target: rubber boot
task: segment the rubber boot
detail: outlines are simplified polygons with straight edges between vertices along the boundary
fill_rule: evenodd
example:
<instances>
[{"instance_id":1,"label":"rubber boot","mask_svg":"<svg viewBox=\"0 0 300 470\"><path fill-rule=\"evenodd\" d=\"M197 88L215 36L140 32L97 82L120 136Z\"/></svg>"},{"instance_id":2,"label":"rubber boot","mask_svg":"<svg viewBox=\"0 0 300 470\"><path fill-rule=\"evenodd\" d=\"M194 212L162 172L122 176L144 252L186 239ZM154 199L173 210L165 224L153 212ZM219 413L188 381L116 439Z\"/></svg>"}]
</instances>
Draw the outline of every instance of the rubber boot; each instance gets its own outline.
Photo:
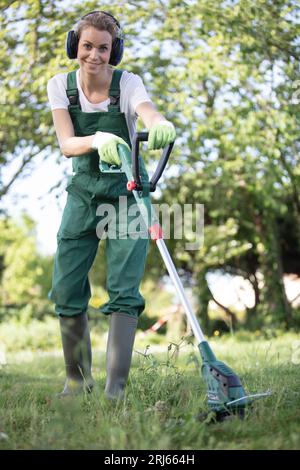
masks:
<instances>
[{"instance_id":1,"label":"rubber boot","mask_svg":"<svg viewBox=\"0 0 300 470\"><path fill-rule=\"evenodd\" d=\"M65 396L74 395L83 392L91 392L93 387L94 381L91 372L92 358L90 336L88 324L88 318L86 313L72 317L60 316L59 315L62 342L66 372L66 381L63 391L57 396L61 398Z\"/></svg>"},{"instance_id":2,"label":"rubber boot","mask_svg":"<svg viewBox=\"0 0 300 470\"><path fill-rule=\"evenodd\" d=\"M106 381L105 394L108 399L122 399L124 396L124 391L127 381L129 373L136 330L138 318L132 316L124 313L111 313L109 332L107 344L106 359Z\"/></svg>"}]
</instances>

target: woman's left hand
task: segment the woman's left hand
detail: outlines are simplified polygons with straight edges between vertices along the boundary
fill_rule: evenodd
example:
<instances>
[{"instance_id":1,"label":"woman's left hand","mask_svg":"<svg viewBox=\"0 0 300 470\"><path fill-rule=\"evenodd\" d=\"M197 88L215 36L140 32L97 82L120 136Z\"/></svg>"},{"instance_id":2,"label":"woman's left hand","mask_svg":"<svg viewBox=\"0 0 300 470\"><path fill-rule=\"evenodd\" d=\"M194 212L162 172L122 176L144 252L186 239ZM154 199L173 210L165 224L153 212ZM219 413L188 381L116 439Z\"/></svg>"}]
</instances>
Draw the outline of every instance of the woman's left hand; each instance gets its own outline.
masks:
<instances>
[{"instance_id":1,"label":"woman's left hand","mask_svg":"<svg viewBox=\"0 0 300 470\"><path fill-rule=\"evenodd\" d=\"M150 128L148 140L148 150L154 150L163 148L170 143L175 141L176 133L174 125L169 121L164 120L159 122L155 124Z\"/></svg>"}]
</instances>

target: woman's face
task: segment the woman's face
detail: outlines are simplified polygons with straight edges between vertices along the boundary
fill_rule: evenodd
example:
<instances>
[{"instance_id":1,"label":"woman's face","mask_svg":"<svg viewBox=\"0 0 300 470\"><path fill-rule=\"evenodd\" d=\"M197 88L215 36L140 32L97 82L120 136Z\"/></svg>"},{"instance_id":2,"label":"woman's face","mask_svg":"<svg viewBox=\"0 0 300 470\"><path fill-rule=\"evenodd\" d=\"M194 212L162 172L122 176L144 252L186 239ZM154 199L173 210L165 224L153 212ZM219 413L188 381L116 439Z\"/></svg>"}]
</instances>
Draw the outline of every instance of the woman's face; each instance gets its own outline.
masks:
<instances>
[{"instance_id":1,"label":"woman's face","mask_svg":"<svg viewBox=\"0 0 300 470\"><path fill-rule=\"evenodd\" d=\"M78 51L77 58L82 70L89 74L96 75L104 68L102 67L108 65L110 57L112 45L112 37L110 33L106 31L100 31L92 27L88 27L81 32L81 34L78 45Z\"/></svg>"}]
</instances>

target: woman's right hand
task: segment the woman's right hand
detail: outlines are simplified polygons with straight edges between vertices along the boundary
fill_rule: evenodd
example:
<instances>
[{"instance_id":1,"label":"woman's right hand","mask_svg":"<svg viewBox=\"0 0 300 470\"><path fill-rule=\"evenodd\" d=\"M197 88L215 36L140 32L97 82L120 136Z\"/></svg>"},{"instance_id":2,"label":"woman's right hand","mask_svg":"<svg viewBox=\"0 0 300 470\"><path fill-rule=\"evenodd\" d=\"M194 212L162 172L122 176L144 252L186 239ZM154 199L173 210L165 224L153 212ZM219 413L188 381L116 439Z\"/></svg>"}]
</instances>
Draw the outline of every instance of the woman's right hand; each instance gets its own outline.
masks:
<instances>
[{"instance_id":1,"label":"woman's right hand","mask_svg":"<svg viewBox=\"0 0 300 470\"><path fill-rule=\"evenodd\" d=\"M122 144L126 146L130 150L128 144L121 138L111 133L101 132L96 132L96 133L92 142L92 148L98 150L100 160L104 161L110 165L114 165L121 166L121 161L118 152L117 145Z\"/></svg>"}]
</instances>

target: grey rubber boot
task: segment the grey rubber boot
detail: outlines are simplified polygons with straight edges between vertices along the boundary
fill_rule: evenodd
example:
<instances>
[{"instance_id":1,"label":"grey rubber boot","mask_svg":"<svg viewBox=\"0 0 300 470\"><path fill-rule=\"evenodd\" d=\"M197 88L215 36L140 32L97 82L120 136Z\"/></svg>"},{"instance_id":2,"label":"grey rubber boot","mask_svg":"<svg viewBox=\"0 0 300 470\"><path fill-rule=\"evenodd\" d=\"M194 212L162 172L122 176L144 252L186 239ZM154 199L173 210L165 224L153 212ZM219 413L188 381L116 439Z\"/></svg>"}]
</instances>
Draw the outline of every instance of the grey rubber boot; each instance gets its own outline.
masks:
<instances>
[{"instance_id":1,"label":"grey rubber boot","mask_svg":"<svg viewBox=\"0 0 300 470\"><path fill-rule=\"evenodd\" d=\"M139 319L128 314L116 312L111 314L109 332L107 344L106 359L106 381L105 394L108 399L122 399L124 396L124 391L127 381L129 373L136 330L138 320Z\"/></svg>"},{"instance_id":2,"label":"grey rubber boot","mask_svg":"<svg viewBox=\"0 0 300 470\"><path fill-rule=\"evenodd\" d=\"M85 391L90 392L93 387L94 381L91 373L92 357L90 337L87 313L71 317L59 316L62 342L65 363L66 373L66 381L63 391L57 397L62 397L72 395Z\"/></svg>"}]
</instances>

